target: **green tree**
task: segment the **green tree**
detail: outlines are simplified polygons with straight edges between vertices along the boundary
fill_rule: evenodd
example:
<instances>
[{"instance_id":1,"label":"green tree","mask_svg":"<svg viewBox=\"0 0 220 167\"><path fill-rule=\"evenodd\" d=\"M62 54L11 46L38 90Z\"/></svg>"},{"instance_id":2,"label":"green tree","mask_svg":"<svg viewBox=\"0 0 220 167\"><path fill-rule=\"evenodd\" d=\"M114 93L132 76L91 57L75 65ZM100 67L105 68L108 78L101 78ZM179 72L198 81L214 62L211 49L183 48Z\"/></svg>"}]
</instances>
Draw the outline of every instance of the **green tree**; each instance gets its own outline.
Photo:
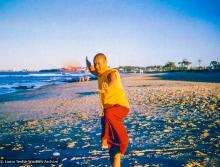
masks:
<instances>
[{"instance_id":1,"label":"green tree","mask_svg":"<svg viewBox=\"0 0 220 167\"><path fill-rule=\"evenodd\" d=\"M200 58L198 61L199 66L199 70L201 68L201 64L202 60Z\"/></svg>"},{"instance_id":2,"label":"green tree","mask_svg":"<svg viewBox=\"0 0 220 167\"><path fill-rule=\"evenodd\" d=\"M220 63L216 61L211 61L210 66L210 68L216 70L216 69L220 69Z\"/></svg>"},{"instance_id":3,"label":"green tree","mask_svg":"<svg viewBox=\"0 0 220 167\"><path fill-rule=\"evenodd\" d=\"M176 68L175 62L167 62L164 67L166 71L167 70L171 70L170 71L177 69Z\"/></svg>"},{"instance_id":4,"label":"green tree","mask_svg":"<svg viewBox=\"0 0 220 167\"><path fill-rule=\"evenodd\" d=\"M129 72L131 72L132 68L131 66L124 66L124 71Z\"/></svg>"},{"instance_id":5,"label":"green tree","mask_svg":"<svg viewBox=\"0 0 220 167\"><path fill-rule=\"evenodd\" d=\"M188 69L190 64L192 63L186 59L182 59L184 60L182 62L178 62L179 66L180 64L180 69L183 70L187 70Z\"/></svg>"}]
</instances>

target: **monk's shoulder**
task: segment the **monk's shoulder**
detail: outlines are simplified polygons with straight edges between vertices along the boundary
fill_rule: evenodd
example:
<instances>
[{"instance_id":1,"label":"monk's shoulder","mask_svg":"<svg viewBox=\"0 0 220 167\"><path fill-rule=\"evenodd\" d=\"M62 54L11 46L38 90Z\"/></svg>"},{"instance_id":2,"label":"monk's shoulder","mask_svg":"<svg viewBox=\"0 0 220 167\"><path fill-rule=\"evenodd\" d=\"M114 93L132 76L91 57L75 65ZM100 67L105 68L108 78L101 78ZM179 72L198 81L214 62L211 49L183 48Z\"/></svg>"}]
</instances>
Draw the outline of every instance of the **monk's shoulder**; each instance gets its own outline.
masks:
<instances>
[{"instance_id":1,"label":"monk's shoulder","mask_svg":"<svg viewBox=\"0 0 220 167\"><path fill-rule=\"evenodd\" d=\"M107 77L108 78L116 78L117 79L119 74L117 69L113 69L115 68L111 69L110 69L108 74Z\"/></svg>"},{"instance_id":2,"label":"monk's shoulder","mask_svg":"<svg viewBox=\"0 0 220 167\"><path fill-rule=\"evenodd\" d=\"M111 70L110 68L109 74L114 74L118 73L118 70L116 68L112 68Z\"/></svg>"}]
</instances>

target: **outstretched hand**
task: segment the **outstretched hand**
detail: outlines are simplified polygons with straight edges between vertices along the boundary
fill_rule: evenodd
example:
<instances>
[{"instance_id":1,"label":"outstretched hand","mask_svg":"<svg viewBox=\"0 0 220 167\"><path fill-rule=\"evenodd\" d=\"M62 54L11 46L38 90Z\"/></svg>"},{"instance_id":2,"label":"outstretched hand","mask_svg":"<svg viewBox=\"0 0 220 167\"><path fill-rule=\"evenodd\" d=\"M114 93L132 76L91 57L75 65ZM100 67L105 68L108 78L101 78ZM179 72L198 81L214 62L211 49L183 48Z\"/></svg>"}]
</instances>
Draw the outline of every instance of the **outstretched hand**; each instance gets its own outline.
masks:
<instances>
[{"instance_id":1,"label":"outstretched hand","mask_svg":"<svg viewBox=\"0 0 220 167\"><path fill-rule=\"evenodd\" d=\"M98 93L106 93L104 92L109 91L109 86L107 82L103 82L102 85L102 89L98 89Z\"/></svg>"}]
</instances>

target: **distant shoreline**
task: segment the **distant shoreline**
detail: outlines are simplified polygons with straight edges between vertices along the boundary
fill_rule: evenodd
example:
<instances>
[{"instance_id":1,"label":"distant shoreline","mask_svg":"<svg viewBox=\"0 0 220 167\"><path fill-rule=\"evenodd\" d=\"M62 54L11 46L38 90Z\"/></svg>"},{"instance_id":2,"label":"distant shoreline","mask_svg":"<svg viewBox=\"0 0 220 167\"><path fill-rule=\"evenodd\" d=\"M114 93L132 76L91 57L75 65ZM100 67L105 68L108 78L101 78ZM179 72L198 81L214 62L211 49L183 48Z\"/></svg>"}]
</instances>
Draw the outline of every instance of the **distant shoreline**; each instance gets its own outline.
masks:
<instances>
[{"instance_id":1,"label":"distant shoreline","mask_svg":"<svg viewBox=\"0 0 220 167\"><path fill-rule=\"evenodd\" d=\"M205 82L216 83L220 83L220 72L201 72L187 71L183 71L179 72L177 71L175 72L171 72L155 73L155 75L154 77L158 78L156 79L167 80L184 81L193 82Z\"/></svg>"},{"instance_id":2,"label":"distant shoreline","mask_svg":"<svg viewBox=\"0 0 220 167\"><path fill-rule=\"evenodd\" d=\"M156 80L165 80L178 81L197 82L217 83L220 83L220 72L210 73L204 72L180 71L177 71L173 72L154 72L141 74L137 73L121 73L121 78L133 77L141 75L142 76L150 76L150 77L155 79ZM11 101L24 100L32 98L34 98L37 96L38 92L42 92L45 89L53 89L60 85L66 85L68 86L70 84L77 83L79 82L69 82L71 83L65 82L61 82L63 83L46 85L35 89L21 90L17 92L13 92L5 94L0 95L0 103ZM90 81L88 82L92 82L94 81Z\"/></svg>"},{"instance_id":3,"label":"distant shoreline","mask_svg":"<svg viewBox=\"0 0 220 167\"><path fill-rule=\"evenodd\" d=\"M91 80L96 79L96 77L90 73L69 73L53 72L48 73L36 72L33 73L29 72L0 72L0 95L17 92L26 91L37 89L43 86L48 85L60 84L68 82L78 82L81 80L85 80L89 78Z\"/></svg>"}]
</instances>

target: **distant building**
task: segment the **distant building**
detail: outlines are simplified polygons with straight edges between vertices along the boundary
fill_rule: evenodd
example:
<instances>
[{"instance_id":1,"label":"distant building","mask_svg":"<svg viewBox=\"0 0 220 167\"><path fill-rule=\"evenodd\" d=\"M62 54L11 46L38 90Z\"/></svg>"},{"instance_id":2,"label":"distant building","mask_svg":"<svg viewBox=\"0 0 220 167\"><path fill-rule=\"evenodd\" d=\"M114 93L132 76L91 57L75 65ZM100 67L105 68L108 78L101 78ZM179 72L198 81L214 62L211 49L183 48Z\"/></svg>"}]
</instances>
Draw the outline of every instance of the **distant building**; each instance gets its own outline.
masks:
<instances>
[{"instance_id":1,"label":"distant building","mask_svg":"<svg viewBox=\"0 0 220 167\"><path fill-rule=\"evenodd\" d=\"M140 69L139 72L141 74L143 74L144 70L142 69Z\"/></svg>"},{"instance_id":2,"label":"distant building","mask_svg":"<svg viewBox=\"0 0 220 167\"><path fill-rule=\"evenodd\" d=\"M86 70L82 67L70 67L66 68L64 67L60 69L62 72L75 72L84 71Z\"/></svg>"},{"instance_id":3,"label":"distant building","mask_svg":"<svg viewBox=\"0 0 220 167\"><path fill-rule=\"evenodd\" d=\"M119 72L125 72L123 68L118 68Z\"/></svg>"}]
</instances>

